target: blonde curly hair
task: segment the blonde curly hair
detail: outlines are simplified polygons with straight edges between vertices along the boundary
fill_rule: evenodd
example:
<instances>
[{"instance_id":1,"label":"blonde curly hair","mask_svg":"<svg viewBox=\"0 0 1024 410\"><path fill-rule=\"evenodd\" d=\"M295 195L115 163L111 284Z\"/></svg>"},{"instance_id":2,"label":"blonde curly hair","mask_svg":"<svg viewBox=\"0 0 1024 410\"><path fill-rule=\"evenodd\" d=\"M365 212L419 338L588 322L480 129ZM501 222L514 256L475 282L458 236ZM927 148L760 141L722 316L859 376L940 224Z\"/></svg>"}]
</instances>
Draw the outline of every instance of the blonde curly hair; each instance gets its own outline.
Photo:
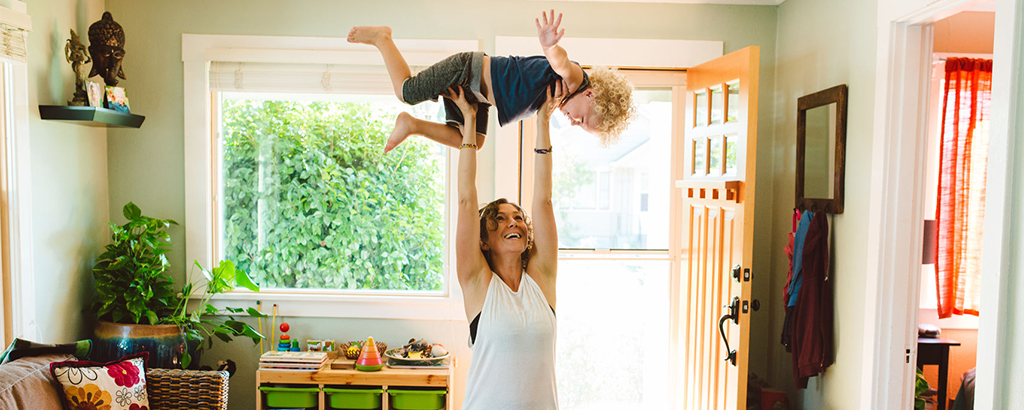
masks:
<instances>
[{"instance_id":1,"label":"blonde curly hair","mask_svg":"<svg viewBox=\"0 0 1024 410\"><path fill-rule=\"evenodd\" d=\"M633 87L624 76L607 67L595 66L590 70L589 77L590 87L594 93L594 111L603 119L598 127L599 137L603 146L607 147L617 142L620 135L627 127L635 116L636 112L633 101Z\"/></svg>"}]
</instances>

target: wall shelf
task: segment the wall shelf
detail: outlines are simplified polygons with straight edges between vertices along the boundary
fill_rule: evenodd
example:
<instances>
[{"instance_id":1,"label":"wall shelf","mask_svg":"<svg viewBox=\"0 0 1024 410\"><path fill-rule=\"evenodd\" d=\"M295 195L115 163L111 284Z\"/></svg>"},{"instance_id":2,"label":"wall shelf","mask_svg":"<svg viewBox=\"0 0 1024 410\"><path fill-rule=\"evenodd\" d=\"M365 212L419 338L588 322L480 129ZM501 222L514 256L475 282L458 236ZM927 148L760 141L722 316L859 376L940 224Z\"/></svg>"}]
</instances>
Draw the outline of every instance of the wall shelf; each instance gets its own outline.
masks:
<instances>
[{"instance_id":1,"label":"wall shelf","mask_svg":"<svg viewBox=\"0 0 1024 410\"><path fill-rule=\"evenodd\" d=\"M121 112L105 108L78 106L44 105L39 105L40 117L45 120L89 121L91 125L112 126L140 128L146 116Z\"/></svg>"}]
</instances>

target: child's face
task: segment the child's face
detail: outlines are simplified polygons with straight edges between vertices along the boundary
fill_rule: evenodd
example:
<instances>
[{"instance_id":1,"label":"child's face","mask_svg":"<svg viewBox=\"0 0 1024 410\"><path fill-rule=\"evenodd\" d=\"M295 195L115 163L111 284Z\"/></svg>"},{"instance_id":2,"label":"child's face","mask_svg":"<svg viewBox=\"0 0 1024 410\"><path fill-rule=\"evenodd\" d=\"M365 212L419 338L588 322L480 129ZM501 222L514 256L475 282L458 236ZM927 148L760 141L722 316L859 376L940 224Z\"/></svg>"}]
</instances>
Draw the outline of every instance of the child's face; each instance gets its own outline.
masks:
<instances>
[{"instance_id":1,"label":"child's face","mask_svg":"<svg viewBox=\"0 0 1024 410\"><path fill-rule=\"evenodd\" d=\"M571 98L560 107L561 112L570 120L572 126L579 126L585 131L592 134L597 134L602 118L595 111L593 102L594 98L593 90L587 89Z\"/></svg>"}]
</instances>

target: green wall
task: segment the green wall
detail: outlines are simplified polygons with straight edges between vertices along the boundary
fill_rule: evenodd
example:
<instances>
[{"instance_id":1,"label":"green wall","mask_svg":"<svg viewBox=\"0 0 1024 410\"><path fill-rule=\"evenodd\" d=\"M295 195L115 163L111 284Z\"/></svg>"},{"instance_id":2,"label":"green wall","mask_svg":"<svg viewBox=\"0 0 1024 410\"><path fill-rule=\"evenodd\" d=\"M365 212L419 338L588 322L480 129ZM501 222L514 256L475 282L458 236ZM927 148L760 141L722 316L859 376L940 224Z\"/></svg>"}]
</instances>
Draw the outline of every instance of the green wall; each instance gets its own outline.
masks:
<instances>
[{"instance_id":1,"label":"green wall","mask_svg":"<svg viewBox=\"0 0 1024 410\"><path fill-rule=\"evenodd\" d=\"M74 75L70 65L65 59L64 46L73 28L85 41L88 25L100 18L103 6L100 0L39 0L29 2L27 12L32 18L33 29L28 37L28 72L30 149L32 202L32 221L31 225L36 308L35 317L38 334L24 336L43 342L65 342L87 337L92 327L83 323L83 310L91 294L91 270L94 260L108 239L107 129L85 126L81 122L41 121L37 106L66 104L73 92Z\"/></svg>"},{"instance_id":2,"label":"green wall","mask_svg":"<svg viewBox=\"0 0 1024 410\"><path fill-rule=\"evenodd\" d=\"M852 2L837 0L787 0L779 6L776 63L774 176L775 191L771 249L773 254L771 289L770 382L789 391L796 408L812 409L827 408L847 409L859 408L862 361L863 345L872 341L864 340L866 276L868 201L870 194L873 110L875 88L876 2ZM807 390L795 391L792 376L791 356L780 343L784 312L780 302L789 262L782 252L792 228L791 213L795 200L796 115L798 98L840 84L849 85L847 133L844 213L828 220L833 243L831 280L835 296L834 312L835 364L822 376L811 378Z\"/></svg>"},{"instance_id":3,"label":"green wall","mask_svg":"<svg viewBox=\"0 0 1024 410\"><path fill-rule=\"evenodd\" d=\"M147 116L146 123L138 130L111 129L108 150L110 217L120 222L120 206L132 200L151 216L184 221L183 100L181 34L215 34L344 37L352 25L391 25L397 38L480 39L486 52L494 52L494 36L536 36L534 19L550 7L566 14L562 25L569 37L717 40L725 42L725 53L756 44L761 47L759 151L757 203L757 231L770 233L773 159L773 113L776 7L617 3L470 1L373 1L304 0L285 3L264 0L170 1L106 0L106 7L127 32L124 82L133 111ZM297 335L309 335L316 328L316 337L346 340L367 333L392 344L414 336L443 342L446 346L466 346L466 322L344 319L287 318ZM219 343L202 361L210 364L221 358L233 358L241 369L231 380L231 409L253 408L257 349L251 349L246 341L227 346ZM758 240L754 263L764 269L754 297L768 301L767 281L772 248L771 240ZM182 277L184 266L184 229L171 230L177 251L170 253L173 274ZM760 375L767 370L767 346L755 346L751 356L751 369ZM493 180L493 143L483 149L480 172L482 181ZM768 332L768 315L763 308L753 327L754 339ZM494 188L482 185L482 198ZM469 367L467 359L459 367L462 373ZM455 376L464 381L465 373ZM461 392L455 399L461 403Z\"/></svg>"}]
</instances>

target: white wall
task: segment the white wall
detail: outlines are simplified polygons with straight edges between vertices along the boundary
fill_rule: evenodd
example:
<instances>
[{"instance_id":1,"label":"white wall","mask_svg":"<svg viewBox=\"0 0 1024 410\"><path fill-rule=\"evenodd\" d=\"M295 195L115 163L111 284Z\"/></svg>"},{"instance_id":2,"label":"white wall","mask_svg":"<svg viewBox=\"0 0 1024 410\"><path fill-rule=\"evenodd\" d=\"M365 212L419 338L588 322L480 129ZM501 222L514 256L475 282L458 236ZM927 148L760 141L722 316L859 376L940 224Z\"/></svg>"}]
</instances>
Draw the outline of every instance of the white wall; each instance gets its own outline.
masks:
<instances>
[{"instance_id":1,"label":"white wall","mask_svg":"<svg viewBox=\"0 0 1024 410\"><path fill-rule=\"evenodd\" d=\"M787 0L778 7L775 102L774 191L771 237L772 244L771 327L770 384L786 388L796 408L813 409L862 409L859 389L863 356L862 344L872 342L863 336L867 266L865 262L870 174L875 55L875 5L870 2L853 2L838 0ZM834 240L832 281L834 290L835 362L822 376L811 378L806 390L794 391L791 358L780 343L784 312L780 299L789 263L783 252L792 225L791 212L794 206L797 98L841 84L849 85L846 149L845 198L844 213L830 220L830 229Z\"/></svg>"},{"instance_id":2,"label":"white wall","mask_svg":"<svg viewBox=\"0 0 1024 410\"><path fill-rule=\"evenodd\" d=\"M82 311L91 296L92 284L91 269L108 236L107 142L106 129L90 127L78 123L40 120L37 106L65 104L73 92L74 74L64 55L65 41L70 38L69 29L74 29L87 45L87 26L101 17L103 3L99 0L37 0L28 2L28 13L32 18L33 29L28 40L28 70L30 114L31 165L34 265L36 293L36 320L40 335L31 336L41 342L66 342L88 337L92 327L82 323Z\"/></svg>"}]
</instances>

